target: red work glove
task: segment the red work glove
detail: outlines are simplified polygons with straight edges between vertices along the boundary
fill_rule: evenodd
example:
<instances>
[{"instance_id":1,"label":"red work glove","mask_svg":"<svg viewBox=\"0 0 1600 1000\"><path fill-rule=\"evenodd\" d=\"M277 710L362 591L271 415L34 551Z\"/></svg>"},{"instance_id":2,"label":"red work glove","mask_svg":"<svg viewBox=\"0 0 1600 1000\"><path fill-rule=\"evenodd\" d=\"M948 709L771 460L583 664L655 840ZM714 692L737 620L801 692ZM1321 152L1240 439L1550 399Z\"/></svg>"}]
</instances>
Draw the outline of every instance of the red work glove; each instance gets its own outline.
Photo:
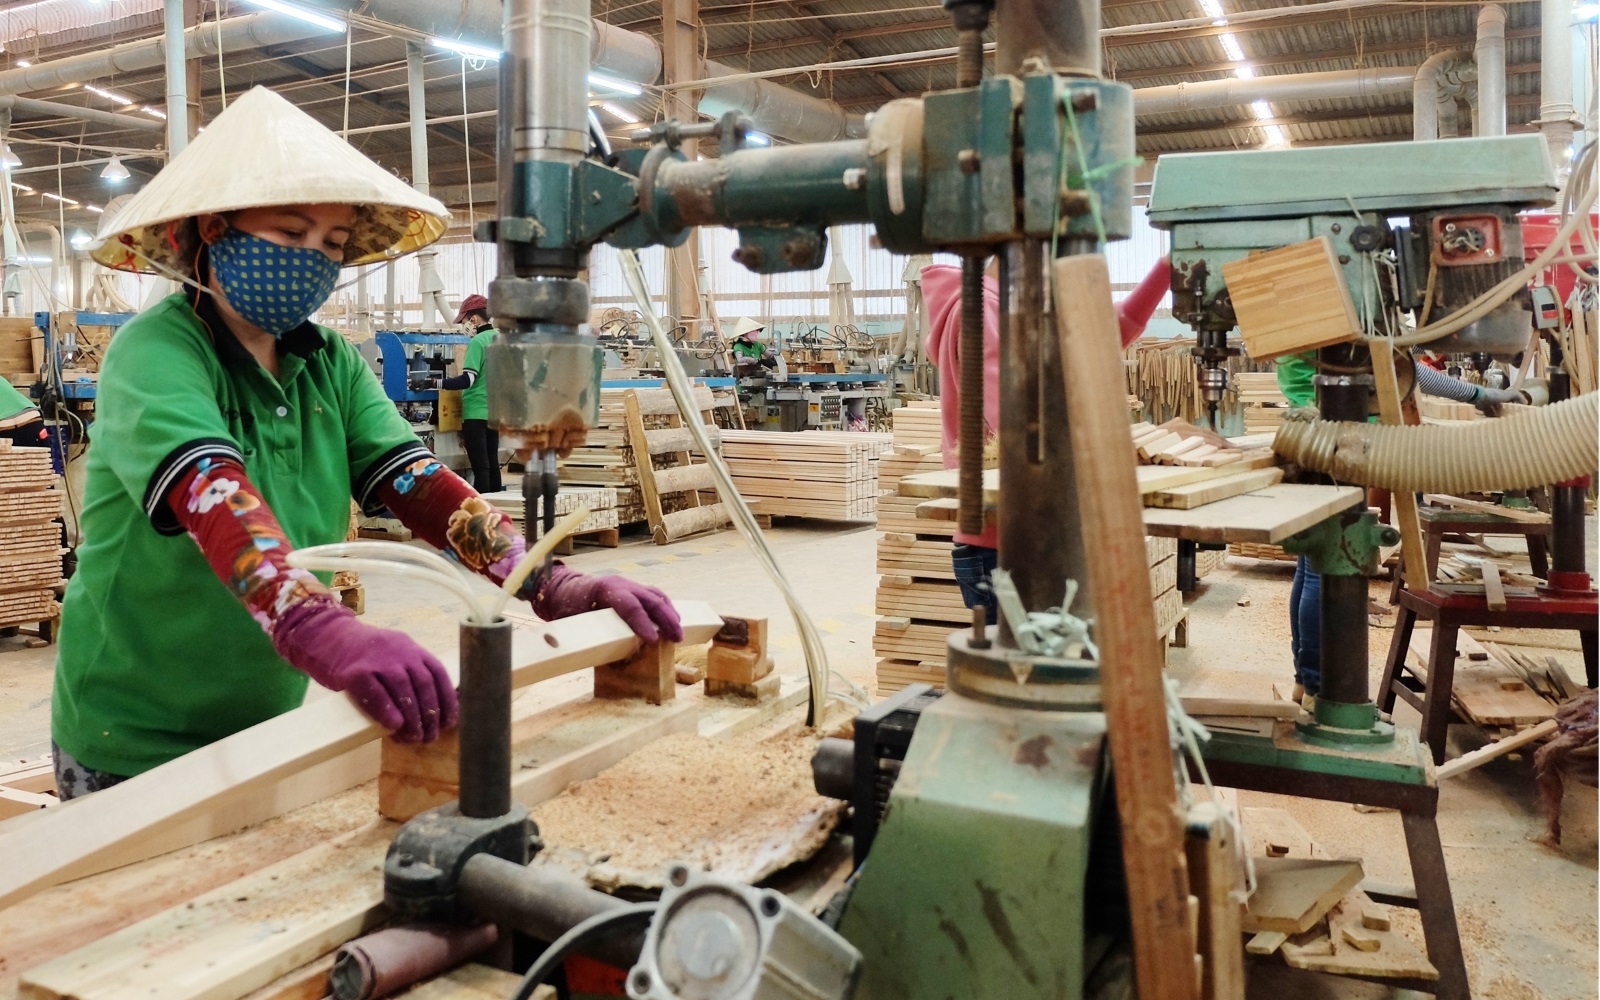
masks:
<instances>
[{"instance_id":1,"label":"red work glove","mask_svg":"<svg viewBox=\"0 0 1600 1000\"><path fill-rule=\"evenodd\" d=\"M558 562L539 582L531 602L537 615L548 621L603 608L612 608L642 641L651 642L660 639L677 642L683 638L681 622L669 598L659 589L614 576L598 577L579 573Z\"/></svg>"},{"instance_id":2,"label":"red work glove","mask_svg":"<svg viewBox=\"0 0 1600 1000\"><path fill-rule=\"evenodd\" d=\"M332 691L345 691L364 714L405 743L430 742L457 725L459 712L456 693L448 673L438 660L403 633L365 625L333 598L316 596L290 608L274 624L271 631L274 647L289 663Z\"/></svg>"}]
</instances>

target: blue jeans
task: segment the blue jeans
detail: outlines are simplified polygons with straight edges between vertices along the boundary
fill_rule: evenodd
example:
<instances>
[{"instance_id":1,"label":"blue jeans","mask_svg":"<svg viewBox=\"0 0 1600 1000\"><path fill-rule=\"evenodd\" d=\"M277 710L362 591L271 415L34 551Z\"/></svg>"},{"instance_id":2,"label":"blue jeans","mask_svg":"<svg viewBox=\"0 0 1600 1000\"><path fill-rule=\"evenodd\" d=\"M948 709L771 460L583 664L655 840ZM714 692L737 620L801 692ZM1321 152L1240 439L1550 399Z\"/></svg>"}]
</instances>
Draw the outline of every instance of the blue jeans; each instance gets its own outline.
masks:
<instances>
[{"instance_id":1,"label":"blue jeans","mask_svg":"<svg viewBox=\"0 0 1600 1000\"><path fill-rule=\"evenodd\" d=\"M997 564L997 550L958 542L953 548L952 563L955 576L961 590L964 605L969 608L985 607L989 624L996 624L998 612L997 603L992 587L991 575Z\"/></svg>"},{"instance_id":2,"label":"blue jeans","mask_svg":"<svg viewBox=\"0 0 1600 1000\"><path fill-rule=\"evenodd\" d=\"M1320 642L1321 638L1320 617L1320 576L1309 568L1307 557L1302 555L1297 558L1289 604L1295 679L1310 694L1317 694L1320 689Z\"/></svg>"}]
</instances>

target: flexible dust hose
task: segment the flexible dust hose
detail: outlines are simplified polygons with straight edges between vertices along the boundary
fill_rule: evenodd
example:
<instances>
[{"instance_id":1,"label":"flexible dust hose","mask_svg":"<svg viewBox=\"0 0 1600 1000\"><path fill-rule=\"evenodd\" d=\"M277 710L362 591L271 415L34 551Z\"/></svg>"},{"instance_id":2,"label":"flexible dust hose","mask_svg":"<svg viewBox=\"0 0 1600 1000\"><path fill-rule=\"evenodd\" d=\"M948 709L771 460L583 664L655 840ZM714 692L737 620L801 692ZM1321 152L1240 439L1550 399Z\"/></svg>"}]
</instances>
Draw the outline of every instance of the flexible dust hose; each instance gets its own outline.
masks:
<instances>
[{"instance_id":1,"label":"flexible dust hose","mask_svg":"<svg viewBox=\"0 0 1600 1000\"><path fill-rule=\"evenodd\" d=\"M799 631L806 664L810 690L807 725L820 725L824 719L828 692L829 669L826 651L814 624L802 606L764 539L755 518L709 438L693 399L693 392L673 344L657 319L642 268L634 250L621 250L624 278L652 335L669 388L685 424L712 471L719 494L730 513L732 523L749 545L767 574L781 592Z\"/></svg>"},{"instance_id":2,"label":"flexible dust hose","mask_svg":"<svg viewBox=\"0 0 1600 1000\"><path fill-rule=\"evenodd\" d=\"M1562 482L1594 472L1600 465L1600 393L1591 392L1576 398L1497 419L1458 425L1383 425L1319 420L1310 408L1291 411L1280 426L1272 447L1279 456L1306 469L1329 474L1341 482L1398 490L1454 494L1531 488Z\"/></svg>"}]
</instances>

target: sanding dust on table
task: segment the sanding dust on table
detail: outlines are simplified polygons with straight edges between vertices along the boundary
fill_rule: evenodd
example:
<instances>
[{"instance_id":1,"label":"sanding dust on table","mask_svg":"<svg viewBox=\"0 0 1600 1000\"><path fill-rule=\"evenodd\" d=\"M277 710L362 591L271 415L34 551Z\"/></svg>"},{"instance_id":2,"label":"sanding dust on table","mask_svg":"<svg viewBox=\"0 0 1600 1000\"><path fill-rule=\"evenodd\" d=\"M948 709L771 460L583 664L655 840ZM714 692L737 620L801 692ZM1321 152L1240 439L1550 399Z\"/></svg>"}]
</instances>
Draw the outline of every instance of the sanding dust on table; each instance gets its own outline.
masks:
<instances>
[{"instance_id":1,"label":"sanding dust on table","mask_svg":"<svg viewBox=\"0 0 1600 1000\"><path fill-rule=\"evenodd\" d=\"M709 740L694 734L677 734L658 740L590 780L578 783L532 810L545 846L535 863L557 864L577 872L598 888L661 888L669 863L680 862L752 884L791 864L811 857L825 842L845 804L816 794L809 765L818 740L805 735L762 741L746 738Z\"/></svg>"}]
</instances>

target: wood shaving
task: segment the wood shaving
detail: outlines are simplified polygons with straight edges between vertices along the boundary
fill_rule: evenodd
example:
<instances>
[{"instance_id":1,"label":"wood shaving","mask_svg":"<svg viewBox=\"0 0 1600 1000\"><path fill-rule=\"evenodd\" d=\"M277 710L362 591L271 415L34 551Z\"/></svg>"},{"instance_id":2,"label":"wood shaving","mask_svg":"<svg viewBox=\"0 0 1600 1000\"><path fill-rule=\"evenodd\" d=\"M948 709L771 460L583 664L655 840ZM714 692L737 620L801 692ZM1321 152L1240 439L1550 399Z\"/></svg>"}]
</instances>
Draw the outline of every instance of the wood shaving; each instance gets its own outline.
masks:
<instances>
[{"instance_id":1,"label":"wood shaving","mask_svg":"<svg viewBox=\"0 0 1600 1000\"><path fill-rule=\"evenodd\" d=\"M791 736L760 742L747 739L709 740L690 733L660 739L591 780L576 784L532 811L546 846L535 863L555 864L574 870L598 888L660 888L669 863L678 862L754 884L784 867L812 856L833 829L845 805L815 793L809 764L817 742L811 736Z\"/></svg>"}]
</instances>

